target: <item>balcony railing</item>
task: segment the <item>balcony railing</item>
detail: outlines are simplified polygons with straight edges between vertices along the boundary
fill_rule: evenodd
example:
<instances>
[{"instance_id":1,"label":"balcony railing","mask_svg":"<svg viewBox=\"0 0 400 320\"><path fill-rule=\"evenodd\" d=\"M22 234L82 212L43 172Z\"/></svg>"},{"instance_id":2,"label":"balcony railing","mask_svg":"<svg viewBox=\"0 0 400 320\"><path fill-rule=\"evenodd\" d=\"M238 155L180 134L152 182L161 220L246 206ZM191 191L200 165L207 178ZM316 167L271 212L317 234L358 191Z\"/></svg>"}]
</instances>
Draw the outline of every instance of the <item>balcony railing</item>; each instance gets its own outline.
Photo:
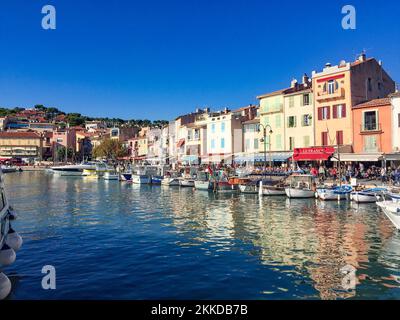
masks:
<instances>
[{"instance_id":1,"label":"balcony railing","mask_svg":"<svg viewBox=\"0 0 400 320\"><path fill-rule=\"evenodd\" d=\"M343 88L339 88L339 89L334 91L333 93L329 93L328 91L321 91L317 93L317 100L322 101L327 100L331 100L343 98L345 97L345 89Z\"/></svg>"},{"instance_id":2,"label":"balcony railing","mask_svg":"<svg viewBox=\"0 0 400 320\"><path fill-rule=\"evenodd\" d=\"M373 123L365 123L360 126L361 129L360 130L361 133L375 132L379 132L382 131L381 124Z\"/></svg>"}]
</instances>

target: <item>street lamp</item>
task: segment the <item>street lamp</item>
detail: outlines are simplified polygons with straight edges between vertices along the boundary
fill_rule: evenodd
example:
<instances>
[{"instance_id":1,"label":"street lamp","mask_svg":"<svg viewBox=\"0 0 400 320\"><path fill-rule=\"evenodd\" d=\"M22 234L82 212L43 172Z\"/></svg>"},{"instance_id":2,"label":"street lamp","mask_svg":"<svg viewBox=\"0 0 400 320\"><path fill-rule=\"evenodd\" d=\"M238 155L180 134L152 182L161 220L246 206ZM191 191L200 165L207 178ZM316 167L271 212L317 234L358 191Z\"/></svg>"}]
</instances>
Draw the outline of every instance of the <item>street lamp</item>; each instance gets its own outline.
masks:
<instances>
[{"instance_id":1,"label":"street lamp","mask_svg":"<svg viewBox=\"0 0 400 320\"><path fill-rule=\"evenodd\" d=\"M267 124L268 125L259 124L258 132L262 131L260 129L261 126L263 129L263 138L259 140L264 144L264 174L266 171L266 165L267 161L266 156L266 145L267 129L269 129L269 153L270 157L269 164L270 168L272 168L272 163L271 144L271 136L273 132L272 128L271 126Z\"/></svg>"}]
</instances>

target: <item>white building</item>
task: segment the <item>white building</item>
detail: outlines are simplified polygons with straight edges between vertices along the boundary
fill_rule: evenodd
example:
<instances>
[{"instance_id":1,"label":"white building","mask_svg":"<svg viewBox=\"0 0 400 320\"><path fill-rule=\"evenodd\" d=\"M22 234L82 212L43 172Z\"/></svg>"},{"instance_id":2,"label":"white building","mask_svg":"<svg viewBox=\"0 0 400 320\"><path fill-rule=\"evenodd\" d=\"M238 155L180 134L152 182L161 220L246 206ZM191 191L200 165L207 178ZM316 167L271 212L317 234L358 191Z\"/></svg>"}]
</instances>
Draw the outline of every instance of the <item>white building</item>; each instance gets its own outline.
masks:
<instances>
[{"instance_id":1,"label":"white building","mask_svg":"<svg viewBox=\"0 0 400 320\"><path fill-rule=\"evenodd\" d=\"M393 151L398 152L400 152L400 92L393 93L395 94L390 95L392 107L392 137Z\"/></svg>"}]
</instances>

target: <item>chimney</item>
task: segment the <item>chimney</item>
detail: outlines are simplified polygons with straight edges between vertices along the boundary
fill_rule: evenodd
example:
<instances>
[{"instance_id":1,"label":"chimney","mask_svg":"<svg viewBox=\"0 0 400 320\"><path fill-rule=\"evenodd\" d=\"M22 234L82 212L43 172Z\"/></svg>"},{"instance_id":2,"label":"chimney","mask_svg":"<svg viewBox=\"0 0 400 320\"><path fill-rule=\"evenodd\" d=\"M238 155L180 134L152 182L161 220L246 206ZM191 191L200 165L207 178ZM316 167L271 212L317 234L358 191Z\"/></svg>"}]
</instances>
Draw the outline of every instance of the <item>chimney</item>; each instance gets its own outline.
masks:
<instances>
[{"instance_id":1,"label":"chimney","mask_svg":"<svg viewBox=\"0 0 400 320\"><path fill-rule=\"evenodd\" d=\"M309 79L308 75L305 73L302 78L302 82L304 85L308 85Z\"/></svg>"},{"instance_id":2,"label":"chimney","mask_svg":"<svg viewBox=\"0 0 400 320\"><path fill-rule=\"evenodd\" d=\"M358 61L361 62L365 62L366 60L366 56L365 52L364 52L360 54L358 58Z\"/></svg>"},{"instance_id":3,"label":"chimney","mask_svg":"<svg viewBox=\"0 0 400 320\"><path fill-rule=\"evenodd\" d=\"M325 66L326 68L330 68L332 66L331 63L330 64L329 62L325 64Z\"/></svg>"},{"instance_id":4,"label":"chimney","mask_svg":"<svg viewBox=\"0 0 400 320\"><path fill-rule=\"evenodd\" d=\"M291 88L293 88L297 87L298 81L297 83L297 79L293 79L291 82Z\"/></svg>"}]
</instances>

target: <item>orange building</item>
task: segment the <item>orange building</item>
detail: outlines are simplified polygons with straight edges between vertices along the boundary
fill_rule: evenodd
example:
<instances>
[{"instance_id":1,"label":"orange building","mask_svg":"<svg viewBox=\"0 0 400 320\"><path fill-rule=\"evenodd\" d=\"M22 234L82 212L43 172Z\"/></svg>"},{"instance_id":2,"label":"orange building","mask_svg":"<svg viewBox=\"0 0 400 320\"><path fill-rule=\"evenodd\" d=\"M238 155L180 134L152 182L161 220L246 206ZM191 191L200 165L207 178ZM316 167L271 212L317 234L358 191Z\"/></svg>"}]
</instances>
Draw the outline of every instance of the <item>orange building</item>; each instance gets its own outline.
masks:
<instances>
[{"instance_id":1,"label":"orange building","mask_svg":"<svg viewBox=\"0 0 400 320\"><path fill-rule=\"evenodd\" d=\"M377 61L373 58L366 58L365 54L361 54L355 62L347 62L343 61L337 66L326 65L322 72L313 72L314 105L316 118L315 123L315 138L316 146L332 146L341 145L348 146L347 150L351 150L354 140L352 113L352 107L358 104L374 99L387 97L391 93L395 91L395 83L385 71L382 66L382 63Z\"/></svg>"},{"instance_id":2,"label":"orange building","mask_svg":"<svg viewBox=\"0 0 400 320\"><path fill-rule=\"evenodd\" d=\"M391 132L392 120L392 110L390 98L385 98L381 99L377 99L354 106L352 110L353 118L353 131L354 140L353 147L355 153L388 153L392 152L392 136Z\"/></svg>"}]
</instances>

